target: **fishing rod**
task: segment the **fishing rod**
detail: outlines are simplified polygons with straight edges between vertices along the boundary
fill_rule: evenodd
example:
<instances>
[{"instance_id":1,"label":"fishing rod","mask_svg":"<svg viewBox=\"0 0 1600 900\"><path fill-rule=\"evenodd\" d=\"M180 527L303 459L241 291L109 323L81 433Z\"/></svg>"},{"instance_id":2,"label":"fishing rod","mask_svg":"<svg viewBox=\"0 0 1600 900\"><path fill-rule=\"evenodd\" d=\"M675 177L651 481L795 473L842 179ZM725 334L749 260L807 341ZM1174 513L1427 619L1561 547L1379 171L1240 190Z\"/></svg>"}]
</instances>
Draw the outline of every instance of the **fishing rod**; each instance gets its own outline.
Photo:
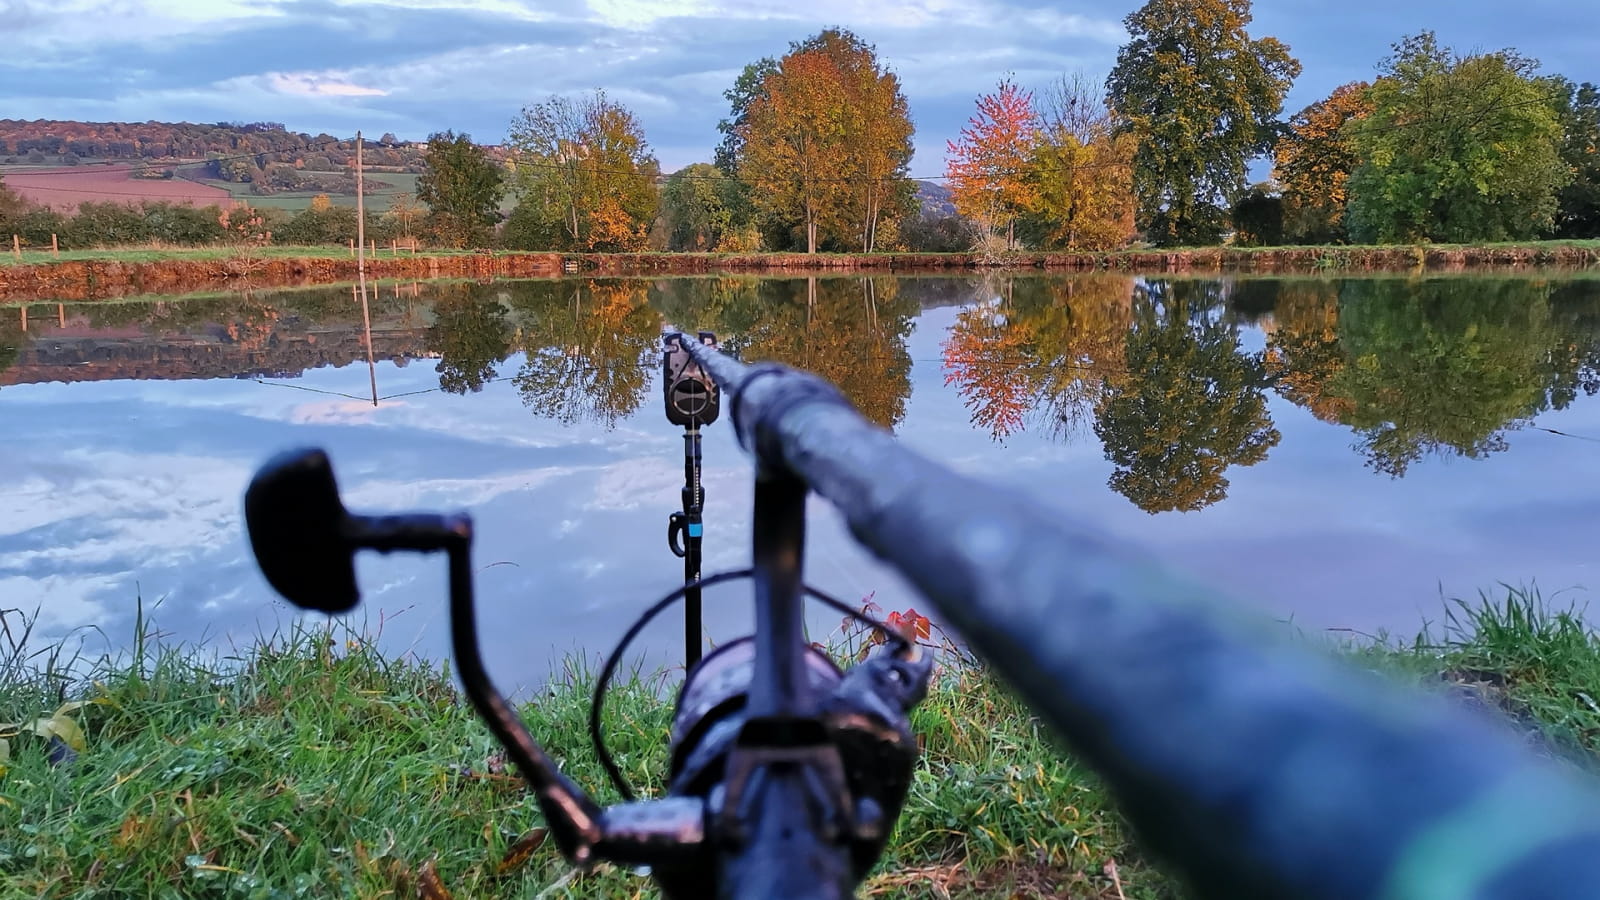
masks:
<instances>
[{"instance_id":1,"label":"fishing rod","mask_svg":"<svg viewBox=\"0 0 1600 900\"><path fill-rule=\"evenodd\" d=\"M907 717L928 689L932 661L913 641L825 596L825 602L889 635L868 659L845 672L804 640L801 597L822 595L802 583L806 496L812 491L837 506L855 537L903 575L1048 727L1105 780L1134 829L1200 896L1390 900L1600 897L1600 790L1593 779L1533 752L1509 734L1438 696L1409 691L1243 624L1217 598L1085 523L927 460L862 418L834 386L813 375L776 365L744 366L702 340L677 340L721 394L739 442L755 459L751 570L713 575L676 589L641 615L600 673L590 720L595 749L624 802L602 808L560 771L487 677L477 643L471 563L472 521L466 514L356 515L343 508L327 455L311 448L278 456L259 471L245 494L245 518L256 559L272 586L299 607L346 612L360 599L352 559L359 550L441 552L448 558L452 643L462 688L531 789L562 854L579 867L602 860L647 867L667 898L834 900L849 896L878 858L905 800L919 751ZM638 801L610 758L598 727L606 687L625 646L657 614L690 590L744 578L751 579L756 632L720 647L691 668L676 699L666 794Z\"/></svg>"}]
</instances>

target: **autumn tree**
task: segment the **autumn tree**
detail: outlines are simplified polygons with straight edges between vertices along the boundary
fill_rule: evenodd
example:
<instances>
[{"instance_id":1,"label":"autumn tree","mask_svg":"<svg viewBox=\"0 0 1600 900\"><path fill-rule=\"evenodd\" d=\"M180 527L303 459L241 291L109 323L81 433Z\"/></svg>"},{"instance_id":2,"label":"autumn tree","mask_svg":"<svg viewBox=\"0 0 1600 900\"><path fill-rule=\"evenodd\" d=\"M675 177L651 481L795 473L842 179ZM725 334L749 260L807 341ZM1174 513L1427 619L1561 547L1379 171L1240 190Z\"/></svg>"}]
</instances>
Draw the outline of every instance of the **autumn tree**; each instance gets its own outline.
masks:
<instances>
[{"instance_id":1,"label":"autumn tree","mask_svg":"<svg viewBox=\"0 0 1600 900\"><path fill-rule=\"evenodd\" d=\"M822 51L839 67L847 110L844 120L845 167L838 173L850 188L846 201L838 207L833 230L843 242L846 237L855 236L857 248L868 254L878 248L881 227L887 222L892 228L904 214L916 211L913 186L907 177L914 131L907 104L897 76L879 65L874 48L847 31L829 30L816 37Z\"/></svg>"},{"instance_id":2,"label":"autumn tree","mask_svg":"<svg viewBox=\"0 0 1600 900\"><path fill-rule=\"evenodd\" d=\"M417 180L417 198L430 207L430 228L442 244L457 247L487 245L493 227L499 219L499 204L505 192L503 172L468 135L447 131L430 135L427 152L428 170Z\"/></svg>"},{"instance_id":3,"label":"autumn tree","mask_svg":"<svg viewBox=\"0 0 1600 900\"><path fill-rule=\"evenodd\" d=\"M1302 68L1287 46L1271 36L1254 40L1245 29L1252 19L1250 0L1151 0L1123 20L1130 39L1121 49L1107 84L1109 104L1121 121L1121 130L1139 138L1134 160L1134 179L1142 225L1148 238L1158 244L1212 243L1219 239L1226 209L1246 189L1249 161L1271 150L1283 99Z\"/></svg>"},{"instance_id":4,"label":"autumn tree","mask_svg":"<svg viewBox=\"0 0 1600 900\"><path fill-rule=\"evenodd\" d=\"M825 238L838 246L873 250L883 224L909 207L910 193L904 174L910 157L912 128L897 78L878 64L874 48L847 31L832 29L792 45L790 52L763 74L759 89L738 95L748 100L734 132L739 178L747 184L756 210L770 222L799 231L808 253L814 253Z\"/></svg>"},{"instance_id":5,"label":"autumn tree","mask_svg":"<svg viewBox=\"0 0 1600 900\"><path fill-rule=\"evenodd\" d=\"M660 169L632 112L607 98L603 90L578 98L556 96L523 110L512 124L508 136L516 172L519 204L535 229L548 234L556 248L592 251L634 251L642 249L659 204L655 183Z\"/></svg>"},{"instance_id":6,"label":"autumn tree","mask_svg":"<svg viewBox=\"0 0 1600 900\"><path fill-rule=\"evenodd\" d=\"M1562 128L1561 158L1572 174L1572 179L1558 194L1558 206L1555 221L1555 236L1563 238L1600 238L1600 86L1590 83L1577 84L1558 76L1545 80L1555 100L1557 116Z\"/></svg>"},{"instance_id":7,"label":"autumn tree","mask_svg":"<svg viewBox=\"0 0 1600 900\"><path fill-rule=\"evenodd\" d=\"M1304 108L1289 119L1287 131L1280 137L1274 149L1274 176L1282 193L1285 236L1290 242L1318 244L1344 240L1346 236L1344 216L1348 198L1348 177L1359 161L1347 124L1370 115L1373 107L1367 93L1371 86L1365 82L1354 82L1339 86L1328 97Z\"/></svg>"},{"instance_id":8,"label":"autumn tree","mask_svg":"<svg viewBox=\"0 0 1600 900\"><path fill-rule=\"evenodd\" d=\"M1548 84L1534 76L1538 63L1511 50L1461 56L1438 44L1432 32L1423 32L1397 42L1370 91L1372 114L1350 122L1351 142L1360 161L1349 178L1349 227L1353 239L1369 243L1456 242L1527 239L1549 231L1554 225L1558 191L1572 179L1560 156L1561 127Z\"/></svg>"},{"instance_id":9,"label":"autumn tree","mask_svg":"<svg viewBox=\"0 0 1600 900\"><path fill-rule=\"evenodd\" d=\"M1039 124L1031 93L1008 80L1001 80L994 92L978 97L977 108L957 140L947 142L946 175L955 206L960 213L980 223L990 236L1005 235L1005 249L1015 249L1015 221L1034 204L1035 184L1029 177L1030 158L1039 139Z\"/></svg>"},{"instance_id":10,"label":"autumn tree","mask_svg":"<svg viewBox=\"0 0 1600 900\"><path fill-rule=\"evenodd\" d=\"M1107 483L1146 512L1199 510L1226 497L1228 467L1260 463L1282 437L1272 423L1263 392L1267 381L1261 355L1242 351L1238 332L1215 314L1217 283L1153 282L1141 288L1135 302L1135 325L1126 335L1126 373L1109 381L1099 403L1094 428L1116 470Z\"/></svg>"},{"instance_id":11,"label":"autumn tree","mask_svg":"<svg viewBox=\"0 0 1600 900\"><path fill-rule=\"evenodd\" d=\"M1235 203L1229 215L1234 229L1234 244L1240 246L1273 246L1282 244L1284 236L1284 201L1276 186L1269 183L1262 183L1254 186Z\"/></svg>"},{"instance_id":12,"label":"autumn tree","mask_svg":"<svg viewBox=\"0 0 1600 900\"><path fill-rule=\"evenodd\" d=\"M1128 244L1134 233L1133 161L1137 139L1133 134L1117 132L1112 116L1088 80L1079 75L1059 78L1037 98L1038 125L1025 176L1031 188L1029 205L1018 223L1031 245L1046 249L1093 250L1113 249Z\"/></svg>"}]
</instances>

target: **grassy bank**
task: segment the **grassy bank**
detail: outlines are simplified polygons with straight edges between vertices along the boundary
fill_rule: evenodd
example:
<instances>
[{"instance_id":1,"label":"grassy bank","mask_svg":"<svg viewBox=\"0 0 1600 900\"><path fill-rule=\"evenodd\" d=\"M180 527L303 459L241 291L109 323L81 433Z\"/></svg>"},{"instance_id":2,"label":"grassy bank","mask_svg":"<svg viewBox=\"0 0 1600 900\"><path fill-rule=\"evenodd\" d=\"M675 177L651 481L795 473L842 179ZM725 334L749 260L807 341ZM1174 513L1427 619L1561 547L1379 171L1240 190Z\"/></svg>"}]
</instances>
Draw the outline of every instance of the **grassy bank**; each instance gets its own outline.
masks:
<instances>
[{"instance_id":1,"label":"grassy bank","mask_svg":"<svg viewBox=\"0 0 1600 900\"><path fill-rule=\"evenodd\" d=\"M73 699L85 701L45 728L74 739L81 725L83 750L71 763L51 764L52 744L28 732L11 737L10 769L0 779L0 896L413 897L434 881L458 897L653 897L648 880L607 866L574 877L550 844L536 846L537 807L497 762L496 748L438 667L383 658L355 633L336 628L295 632L218 660L180 649L148 647L128 661L96 663L85 687L62 691L59 668L15 643L0 647L0 721L34 720ZM915 726L926 742L911 797L885 859L861 893L873 897L927 897L934 882L958 897L1163 897L1174 887L1142 859L1091 773L1053 747L1025 711L978 669L950 667L916 715ZM1561 753L1587 760L1600 735L1600 644L1572 615L1549 613L1537 598L1512 592L1409 644L1345 647L1353 660L1502 709ZM669 711L658 699L660 683L648 679L623 686L606 708L613 749L631 781L659 791ZM588 681L571 672L522 709L533 730L579 782L598 790L605 782L584 738Z\"/></svg>"},{"instance_id":2,"label":"grassy bank","mask_svg":"<svg viewBox=\"0 0 1600 900\"><path fill-rule=\"evenodd\" d=\"M806 254L802 253L651 253L581 254L462 251L391 252L381 247L368 263L370 277L418 279L431 278L555 277L566 273L613 276L743 273L788 276L849 273L902 274L1002 270L1066 272L1328 274L1380 272L1578 270L1600 266L1600 241L1552 241L1521 244L1134 249L1093 253L1022 252L992 256L969 253ZM157 292L185 293L227 286L236 289L335 283L354 279L357 265L348 249L335 247L269 247L244 253L232 248L142 248L72 251L57 256L30 250L18 258L0 252L0 301L59 301L93 299Z\"/></svg>"}]
</instances>

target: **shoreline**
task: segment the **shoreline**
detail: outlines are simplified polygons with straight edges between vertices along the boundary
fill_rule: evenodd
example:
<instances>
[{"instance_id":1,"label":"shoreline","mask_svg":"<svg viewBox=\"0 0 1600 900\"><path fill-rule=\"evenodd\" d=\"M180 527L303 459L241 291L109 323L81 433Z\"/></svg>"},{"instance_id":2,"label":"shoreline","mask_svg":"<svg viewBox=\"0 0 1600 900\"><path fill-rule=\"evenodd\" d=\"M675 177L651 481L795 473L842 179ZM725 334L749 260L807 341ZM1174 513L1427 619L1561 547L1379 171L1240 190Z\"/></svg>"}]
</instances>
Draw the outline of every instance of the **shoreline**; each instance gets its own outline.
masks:
<instances>
[{"instance_id":1,"label":"shoreline","mask_svg":"<svg viewBox=\"0 0 1600 900\"><path fill-rule=\"evenodd\" d=\"M1020 252L993 258L971 253L808 254L800 253L701 254L681 253L585 254L546 252L434 251L398 254L381 249L366 261L369 279L622 277L633 276L730 274L807 275L1040 271L1053 273L1114 272L1129 274L1308 274L1518 271L1544 267L1579 270L1600 266L1600 241L1554 241L1519 245L1356 247L1352 246L1130 250L1089 253ZM0 257L0 301L70 301L115 298L132 294L187 293L208 289L269 288L343 284L358 279L357 260L342 248L271 248L246 254L224 248L76 251L59 260L33 251L21 263Z\"/></svg>"}]
</instances>

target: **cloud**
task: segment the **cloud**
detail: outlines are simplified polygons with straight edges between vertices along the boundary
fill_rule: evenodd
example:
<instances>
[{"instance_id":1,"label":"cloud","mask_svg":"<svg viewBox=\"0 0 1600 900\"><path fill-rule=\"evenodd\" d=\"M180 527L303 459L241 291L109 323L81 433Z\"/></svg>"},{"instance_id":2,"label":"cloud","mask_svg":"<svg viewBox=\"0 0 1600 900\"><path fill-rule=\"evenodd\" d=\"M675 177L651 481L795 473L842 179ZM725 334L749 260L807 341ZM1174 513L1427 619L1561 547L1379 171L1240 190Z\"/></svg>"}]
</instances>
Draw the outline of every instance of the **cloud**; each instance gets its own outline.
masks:
<instances>
[{"instance_id":1,"label":"cloud","mask_svg":"<svg viewBox=\"0 0 1600 900\"><path fill-rule=\"evenodd\" d=\"M267 87L280 93L304 96L352 97L371 96L386 96L390 91L350 83L347 76L342 73L316 73L306 72L284 73L273 72L264 76Z\"/></svg>"}]
</instances>

